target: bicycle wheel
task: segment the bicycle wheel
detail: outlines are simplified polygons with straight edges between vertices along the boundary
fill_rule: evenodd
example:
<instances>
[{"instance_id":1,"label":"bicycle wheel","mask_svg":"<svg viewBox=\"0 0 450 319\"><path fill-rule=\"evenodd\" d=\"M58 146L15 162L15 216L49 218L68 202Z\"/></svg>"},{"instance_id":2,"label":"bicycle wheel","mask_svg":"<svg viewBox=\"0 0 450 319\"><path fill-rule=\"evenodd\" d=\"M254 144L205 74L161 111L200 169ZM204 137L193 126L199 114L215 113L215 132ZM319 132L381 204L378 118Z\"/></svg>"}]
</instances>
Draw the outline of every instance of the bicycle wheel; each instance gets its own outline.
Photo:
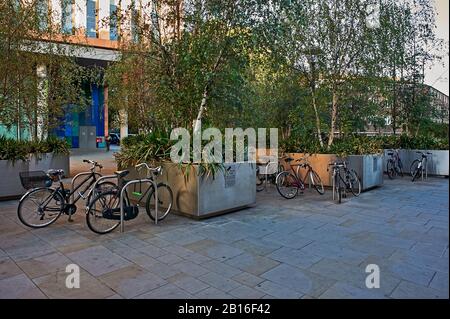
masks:
<instances>
[{"instance_id":1,"label":"bicycle wheel","mask_svg":"<svg viewBox=\"0 0 450 319\"><path fill-rule=\"evenodd\" d=\"M414 182L418 177L419 179L419 175L420 177L422 173L422 168L418 166L415 171L416 172L412 173L412 182Z\"/></svg>"},{"instance_id":2,"label":"bicycle wheel","mask_svg":"<svg viewBox=\"0 0 450 319\"><path fill-rule=\"evenodd\" d=\"M163 183L159 183L157 186L158 194L158 221L163 220L170 212L173 205L173 194L171 188L167 185ZM149 216L152 220L155 220L155 195L154 188L153 185L147 197L146 206L146 211Z\"/></svg>"},{"instance_id":3,"label":"bicycle wheel","mask_svg":"<svg viewBox=\"0 0 450 319\"><path fill-rule=\"evenodd\" d=\"M394 165L393 161L389 160L387 163L387 174L389 178L389 179L393 179L395 176L396 171Z\"/></svg>"},{"instance_id":4,"label":"bicycle wheel","mask_svg":"<svg viewBox=\"0 0 450 319\"><path fill-rule=\"evenodd\" d=\"M264 190L265 186L265 175L260 174L259 171L260 171L258 167L257 169L256 176L256 191L259 192L263 190Z\"/></svg>"},{"instance_id":5,"label":"bicycle wheel","mask_svg":"<svg viewBox=\"0 0 450 319\"><path fill-rule=\"evenodd\" d=\"M37 188L30 191L25 195L22 198L19 203L18 210L18 217L21 222L28 227L37 228L45 227L53 223L58 219L62 212L65 204L65 201L61 193L51 188Z\"/></svg>"},{"instance_id":6,"label":"bicycle wheel","mask_svg":"<svg viewBox=\"0 0 450 319\"><path fill-rule=\"evenodd\" d=\"M357 174L353 169L352 169L347 172L346 177L347 186L350 190L354 196L359 196L361 192L361 183Z\"/></svg>"},{"instance_id":7,"label":"bicycle wheel","mask_svg":"<svg viewBox=\"0 0 450 319\"><path fill-rule=\"evenodd\" d=\"M310 175L310 179L313 186L320 195L323 195L324 193L324 187L320 177L315 171L311 169L309 173Z\"/></svg>"},{"instance_id":8,"label":"bicycle wheel","mask_svg":"<svg viewBox=\"0 0 450 319\"><path fill-rule=\"evenodd\" d=\"M117 188L117 186L115 183L108 181L104 181L106 182L102 182L97 185L95 190L92 191L89 195L86 201L86 206L90 206L89 205L92 199L99 195L98 194L113 190Z\"/></svg>"},{"instance_id":9,"label":"bicycle wheel","mask_svg":"<svg viewBox=\"0 0 450 319\"><path fill-rule=\"evenodd\" d=\"M287 199L291 199L295 197L297 195L298 191L298 185L296 177L291 173L287 171L282 172L277 175L276 179L276 187L280 195Z\"/></svg>"},{"instance_id":10,"label":"bicycle wheel","mask_svg":"<svg viewBox=\"0 0 450 319\"><path fill-rule=\"evenodd\" d=\"M105 234L114 230L120 223L120 192L117 190L112 190L98 194L90 203L86 216L86 221L89 228L94 232L100 234ZM129 206L129 200L125 197L124 206Z\"/></svg>"},{"instance_id":11,"label":"bicycle wheel","mask_svg":"<svg viewBox=\"0 0 450 319\"><path fill-rule=\"evenodd\" d=\"M335 187L334 191L336 192L336 199L339 204L342 202L342 188L340 184L340 179L338 175L336 175L335 180L334 187Z\"/></svg>"},{"instance_id":12,"label":"bicycle wheel","mask_svg":"<svg viewBox=\"0 0 450 319\"><path fill-rule=\"evenodd\" d=\"M410 175L412 178L414 174L419 166L420 161L417 159L413 161L410 167Z\"/></svg>"},{"instance_id":13,"label":"bicycle wheel","mask_svg":"<svg viewBox=\"0 0 450 319\"><path fill-rule=\"evenodd\" d=\"M400 159L399 157L397 164L396 167L395 166L398 175L402 177L404 176L403 173L403 164Z\"/></svg>"}]
</instances>

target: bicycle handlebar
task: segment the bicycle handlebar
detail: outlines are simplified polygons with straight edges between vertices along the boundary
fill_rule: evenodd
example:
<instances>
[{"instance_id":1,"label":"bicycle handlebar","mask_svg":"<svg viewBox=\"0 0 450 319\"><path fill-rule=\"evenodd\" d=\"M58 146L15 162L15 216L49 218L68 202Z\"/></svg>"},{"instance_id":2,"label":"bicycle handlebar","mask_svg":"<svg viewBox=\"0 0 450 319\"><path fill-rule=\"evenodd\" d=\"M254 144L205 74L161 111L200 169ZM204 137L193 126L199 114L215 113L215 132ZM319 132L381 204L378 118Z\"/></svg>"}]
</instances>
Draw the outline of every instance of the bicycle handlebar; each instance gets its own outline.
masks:
<instances>
[{"instance_id":1,"label":"bicycle handlebar","mask_svg":"<svg viewBox=\"0 0 450 319\"><path fill-rule=\"evenodd\" d=\"M145 167L148 172L151 172L155 174L153 175L159 175L161 173L162 169L162 167L160 166L154 168L150 167L146 162L135 165L135 167L138 171L139 170L143 167Z\"/></svg>"},{"instance_id":2,"label":"bicycle handlebar","mask_svg":"<svg viewBox=\"0 0 450 319\"><path fill-rule=\"evenodd\" d=\"M96 161L84 159L83 161L84 163L88 163L94 165L90 168L93 169L95 169L95 167L99 167L101 170L103 167L103 166L97 162Z\"/></svg>"}]
</instances>

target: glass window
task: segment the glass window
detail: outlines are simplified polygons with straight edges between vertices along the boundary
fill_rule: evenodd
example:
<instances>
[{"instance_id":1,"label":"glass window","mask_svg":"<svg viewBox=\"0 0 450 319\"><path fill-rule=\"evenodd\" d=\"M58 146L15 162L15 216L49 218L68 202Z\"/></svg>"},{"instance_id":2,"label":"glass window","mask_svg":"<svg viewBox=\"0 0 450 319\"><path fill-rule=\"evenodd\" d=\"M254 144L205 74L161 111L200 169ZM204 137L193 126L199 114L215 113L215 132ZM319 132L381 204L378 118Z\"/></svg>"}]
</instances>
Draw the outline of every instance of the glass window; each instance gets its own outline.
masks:
<instances>
[{"instance_id":1,"label":"glass window","mask_svg":"<svg viewBox=\"0 0 450 319\"><path fill-rule=\"evenodd\" d=\"M115 0L111 0L110 3L110 40L118 40L119 36L118 32L118 8L115 2Z\"/></svg>"},{"instance_id":2,"label":"glass window","mask_svg":"<svg viewBox=\"0 0 450 319\"><path fill-rule=\"evenodd\" d=\"M97 37L97 10L96 5L97 1L93 0L87 0L86 15L87 19L86 24L86 35L89 37L93 37L93 38Z\"/></svg>"},{"instance_id":3,"label":"glass window","mask_svg":"<svg viewBox=\"0 0 450 319\"><path fill-rule=\"evenodd\" d=\"M62 16L61 23L62 33L67 34L73 34L73 0L62 0Z\"/></svg>"}]
</instances>

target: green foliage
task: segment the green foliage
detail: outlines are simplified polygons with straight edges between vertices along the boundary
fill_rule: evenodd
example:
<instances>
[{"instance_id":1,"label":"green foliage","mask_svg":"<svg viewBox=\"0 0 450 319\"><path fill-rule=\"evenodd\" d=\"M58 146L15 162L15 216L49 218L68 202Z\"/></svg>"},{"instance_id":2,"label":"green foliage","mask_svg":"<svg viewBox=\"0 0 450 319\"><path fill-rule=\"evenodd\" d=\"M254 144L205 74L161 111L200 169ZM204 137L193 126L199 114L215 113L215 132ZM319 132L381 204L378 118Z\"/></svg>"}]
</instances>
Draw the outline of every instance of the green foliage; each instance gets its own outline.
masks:
<instances>
[{"instance_id":1,"label":"green foliage","mask_svg":"<svg viewBox=\"0 0 450 319\"><path fill-rule=\"evenodd\" d=\"M69 155L70 151L70 147L66 141L55 137L49 137L48 139L40 141L29 141L19 140L3 137L5 136L0 136L0 160L5 160L14 161L22 160L24 161L28 159L30 154L38 155L46 153L50 153L59 154Z\"/></svg>"},{"instance_id":2,"label":"green foliage","mask_svg":"<svg viewBox=\"0 0 450 319\"><path fill-rule=\"evenodd\" d=\"M411 137L405 134L394 136L372 136L350 135L336 139L330 148L325 147L321 148L318 142L313 139L307 137L303 139L295 139L293 138L282 141L281 146L282 151L288 153L309 153L336 154L340 156L354 155L375 154L382 153L384 149L415 149L438 150L449 150L449 140L426 136Z\"/></svg>"}]
</instances>

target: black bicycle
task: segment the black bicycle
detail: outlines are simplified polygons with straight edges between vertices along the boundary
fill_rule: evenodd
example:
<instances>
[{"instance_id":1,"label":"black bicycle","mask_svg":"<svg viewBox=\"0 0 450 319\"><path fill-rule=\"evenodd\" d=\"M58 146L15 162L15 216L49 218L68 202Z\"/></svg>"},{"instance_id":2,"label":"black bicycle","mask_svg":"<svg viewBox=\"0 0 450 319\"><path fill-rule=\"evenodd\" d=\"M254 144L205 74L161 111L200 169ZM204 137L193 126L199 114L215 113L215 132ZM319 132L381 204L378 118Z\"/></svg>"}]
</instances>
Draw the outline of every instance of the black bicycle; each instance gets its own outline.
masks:
<instances>
[{"instance_id":1,"label":"black bicycle","mask_svg":"<svg viewBox=\"0 0 450 319\"><path fill-rule=\"evenodd\" d=\"M428 152L425 153L420 151L415 152L419 154L421 154L420 159L417 159L413 161L410 167L410 173L412 177L412 182L413 182L420 176L423 180L424 172L427 178L427 171L428 159L429 155L432 155L432 153Z\"/></svg>"},{"instance_id":2,"label":"black bicycle","mask_svg":"<svg viewBox=\"0 0 450 319\"><path fill-rule=\"evenodd\" d=\"M398 175L402 177L403 177L403 165L398 152L397 150L389 150L387 154L388 154L389 158L387 162L386 169L389 179L393 179Z\"/></svg>"},{"instance_id":3,"label":"black bicycle","mask_svg":"<svg viewBox=\"0 0 450 319\"><path fill-rule=\"evenodd\" d=\"M142 202L145 197L147 197L145 204L146 211L148 215L152 220L156 220L155 203L155 189L152 183L148 183L147 179L154 180L162 173L162 167L150 168L145 162L134 167L139 171L142 167L147 169L147 176L145 179L127 180L123 179L131 172L127 170L115 172L115 176L120 182L120 186L114 189L98 194L90 203L86 213L86 219L88 227L94 232L98 234L105 234L111 232L119 226L121 217L120 212L121 196L122 190L127 183L134 180L140 186L132 191L132 195L138 197L137 203ZM157 221L161 221L170 213L173 203L173 194L171 188L165 183L157 183L158 211ZM132 204L129 195L128 190L124 189L123 207L124 209L124 221L135 219L139 213L139 204ZM142 185L144 184L147 188L143 190Z\"/></svg>"},{"instance_id":4,"label":"black bicycle","mask_svg":"<svg viewBox=\"0 0 450 319\"><path fill-rule=\"evenodd\" d=\"M92 164L90 171L82 173L87 176L84 180L71 190L65 188L62 179L64 171L60 169L51 169L46 172L42 171L37 171L23 172L19 173L22 185L25 189L29 189L20 199L17 213L20 221L28 227L37 228L45 227L55 222L63 213L69 216L69 221L72 221L71 216L76 213L77 209L76 203L81 199L85 199L87 203L97 193L117 187L115 183L109 182L99 183L94 191L91 189L101 175L96 169L101 169L102 165L94 161L88 160L83 160L83 162ZM59 184L55 189L52 186L54 182Z\"/></svg>"},{"instance_id":5,"label":"black bicycle","mask_svg":"<svg viewBox=\"0 0 450 319\"><path fill-rule=\"evenodd\" d=\"M355 196L359 196L361 192L361 183L357 174L353 169L349 169L347 164L344 160L344 162L335 162L328 164L327 171L331 165L333 171L332 175L333 187L333 199L337 198L336 199L338 203L342 203L342 197L346 197L347 191L349 191Z\"/></svg>"}]
</instances>

